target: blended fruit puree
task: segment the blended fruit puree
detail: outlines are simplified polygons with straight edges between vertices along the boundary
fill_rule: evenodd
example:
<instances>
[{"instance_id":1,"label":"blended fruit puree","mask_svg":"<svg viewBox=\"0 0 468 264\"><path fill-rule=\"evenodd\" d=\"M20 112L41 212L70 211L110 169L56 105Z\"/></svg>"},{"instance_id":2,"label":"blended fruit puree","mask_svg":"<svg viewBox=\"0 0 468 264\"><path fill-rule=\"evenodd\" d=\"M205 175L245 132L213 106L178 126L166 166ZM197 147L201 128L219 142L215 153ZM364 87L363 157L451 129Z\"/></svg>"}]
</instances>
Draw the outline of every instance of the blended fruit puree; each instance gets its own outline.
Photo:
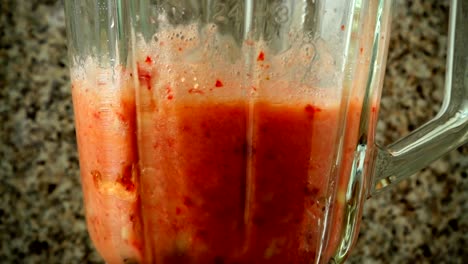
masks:
<instances>
[{"instance_id":1,"label":"blended fruit puree","mask_svg":"<svg viewBox=\"0 0 468 264\"><path fill-rule=\"evenodd\" d=\"M108 263L280 263L311 263L317 256L323 231L327 197L331 197L332 168L335 163L340 120L340 101L332 102L310 95L280 101L268 95L268 78L249 87L223 73L223 67L216 68L216 77L203 66L190 71L200 78L185 77L182 67L172 67L173 72L164 74L156 62L157 56L139 58L137 77L123 69L113 83L97 70L83 80L75 80L72 85L83 189L84 193L88 228L95 246ZM337 247L342 226L341 215L348 176L356 143L361 107L360 101L351 99L348 108L340 174L334 181L338 183L333 208L335 215L330 223L328 245L322 251L328 259ZM294 90L294 83L276 82L277 92ZM257 59L263 68L269 66L262 50ZM132 78L138 78L139 84L135 90Z\"/></svg>"}]
</instances>

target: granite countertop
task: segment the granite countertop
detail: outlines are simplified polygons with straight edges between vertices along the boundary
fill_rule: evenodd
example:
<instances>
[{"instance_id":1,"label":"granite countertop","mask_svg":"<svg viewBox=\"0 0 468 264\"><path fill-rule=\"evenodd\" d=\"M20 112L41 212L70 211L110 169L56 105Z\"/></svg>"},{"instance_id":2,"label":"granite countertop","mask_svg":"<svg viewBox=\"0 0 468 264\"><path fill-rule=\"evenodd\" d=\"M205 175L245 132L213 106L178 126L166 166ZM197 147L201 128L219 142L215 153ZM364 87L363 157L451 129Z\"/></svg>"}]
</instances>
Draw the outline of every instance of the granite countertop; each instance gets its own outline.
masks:
<instances>
[{"instance_id":1,"label":"granite countertop","mask_svg":"<svg viewBox=\"0 0 468 264\"><path fill-rule=\"evenodd\" d=\"M102 263L89 241L85 226L73 121L62 2L57 0L27 1L3 0L0 5L0 220L0 263ZM455 150L389 191L366 201L359 240L348 263L466 263L468 259L468 145ZM448 1L428 0L407 1L398 0L392 31L386 81L385 81L377 140L385 145L417 127L435 115L441 103L443 91L448 20Z\"/></svg>"}]
</instances>

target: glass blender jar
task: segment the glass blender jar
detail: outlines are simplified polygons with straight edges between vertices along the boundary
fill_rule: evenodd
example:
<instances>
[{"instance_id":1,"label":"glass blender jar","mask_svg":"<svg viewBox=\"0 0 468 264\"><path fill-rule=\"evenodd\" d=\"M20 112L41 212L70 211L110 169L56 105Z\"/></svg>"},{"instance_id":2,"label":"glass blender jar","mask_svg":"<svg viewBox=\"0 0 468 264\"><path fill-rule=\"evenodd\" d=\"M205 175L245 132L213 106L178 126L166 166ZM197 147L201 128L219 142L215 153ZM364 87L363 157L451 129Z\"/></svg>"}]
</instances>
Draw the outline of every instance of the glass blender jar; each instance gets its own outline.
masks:
<instances>
[{"instance_id":1,"label":"glass blender jar","mask_svg":"<svg viewBox=\"0 0 468 264\"><path fill-rule=\"evenodd\" d=\"M462 47L468 40L466 21L468 6L467 1L452 1L445 104L436 118L406 137L387 147L376 146L374 140L387 48L392 5L390 0L241 1L217 0L145 0L131 1L109 0L65 0L74 109L88 231L96 247L107 263L340 263L345 260L357 236L364 200L422 168L445 153L468 142L468 80L467 76L468 52Z\"/></svg>"}]
</instances>

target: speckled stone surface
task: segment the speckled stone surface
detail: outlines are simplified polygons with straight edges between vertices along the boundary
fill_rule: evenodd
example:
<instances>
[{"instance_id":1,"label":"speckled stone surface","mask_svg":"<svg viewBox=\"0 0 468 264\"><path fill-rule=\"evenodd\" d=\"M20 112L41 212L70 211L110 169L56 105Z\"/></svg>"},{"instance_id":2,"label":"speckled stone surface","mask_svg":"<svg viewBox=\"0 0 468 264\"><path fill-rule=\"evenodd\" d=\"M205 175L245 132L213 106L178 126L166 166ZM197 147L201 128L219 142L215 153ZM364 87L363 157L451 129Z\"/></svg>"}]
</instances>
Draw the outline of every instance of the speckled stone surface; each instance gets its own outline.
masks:
<instances>
[{"instance_id":1,"label":"speckled stone surface","mask_svg":"<svg viewBox=\"0 0 468 264\"><path fill-rule=\"evenodd\" d=\"M70 94L63 7L60 0L26 1L1 0L0 8L0 263L103 263L91 245L85 226ZM468 146L464 145L391 190L366 202L359 240L348 263L468 263ZM448 1L428 0L407 1L399 0L394 19L390 50L377 139L381 143L388 143L409 132L434 116L440 105L443 95L448 9Z\"/></svg>"}]
</instances>

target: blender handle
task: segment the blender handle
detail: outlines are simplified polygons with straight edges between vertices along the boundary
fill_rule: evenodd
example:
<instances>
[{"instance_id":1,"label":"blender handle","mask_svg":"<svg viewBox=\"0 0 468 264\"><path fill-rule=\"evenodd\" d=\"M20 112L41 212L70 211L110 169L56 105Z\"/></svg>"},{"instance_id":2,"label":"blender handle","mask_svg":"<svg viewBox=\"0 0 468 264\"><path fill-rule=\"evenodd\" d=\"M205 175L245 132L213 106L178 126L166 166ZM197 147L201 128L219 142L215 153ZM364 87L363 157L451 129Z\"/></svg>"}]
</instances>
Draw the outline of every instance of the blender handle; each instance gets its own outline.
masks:
<instances>
[{"instance_id":1,"label":"blender handle","mask_svg":"<svg viewBox=\"0 0 468 264\"><path fill-rule=\"evenodd\" d=\"M445 78L445 95L441 110L436 117L407 136L385 147L376 146L374 176L370 192L371 196L378 193L413 174L450 151L468 142L468 15L468 0L452 0L450 10L447 61L447 68Z\"/></svg>"}]
</instances>

